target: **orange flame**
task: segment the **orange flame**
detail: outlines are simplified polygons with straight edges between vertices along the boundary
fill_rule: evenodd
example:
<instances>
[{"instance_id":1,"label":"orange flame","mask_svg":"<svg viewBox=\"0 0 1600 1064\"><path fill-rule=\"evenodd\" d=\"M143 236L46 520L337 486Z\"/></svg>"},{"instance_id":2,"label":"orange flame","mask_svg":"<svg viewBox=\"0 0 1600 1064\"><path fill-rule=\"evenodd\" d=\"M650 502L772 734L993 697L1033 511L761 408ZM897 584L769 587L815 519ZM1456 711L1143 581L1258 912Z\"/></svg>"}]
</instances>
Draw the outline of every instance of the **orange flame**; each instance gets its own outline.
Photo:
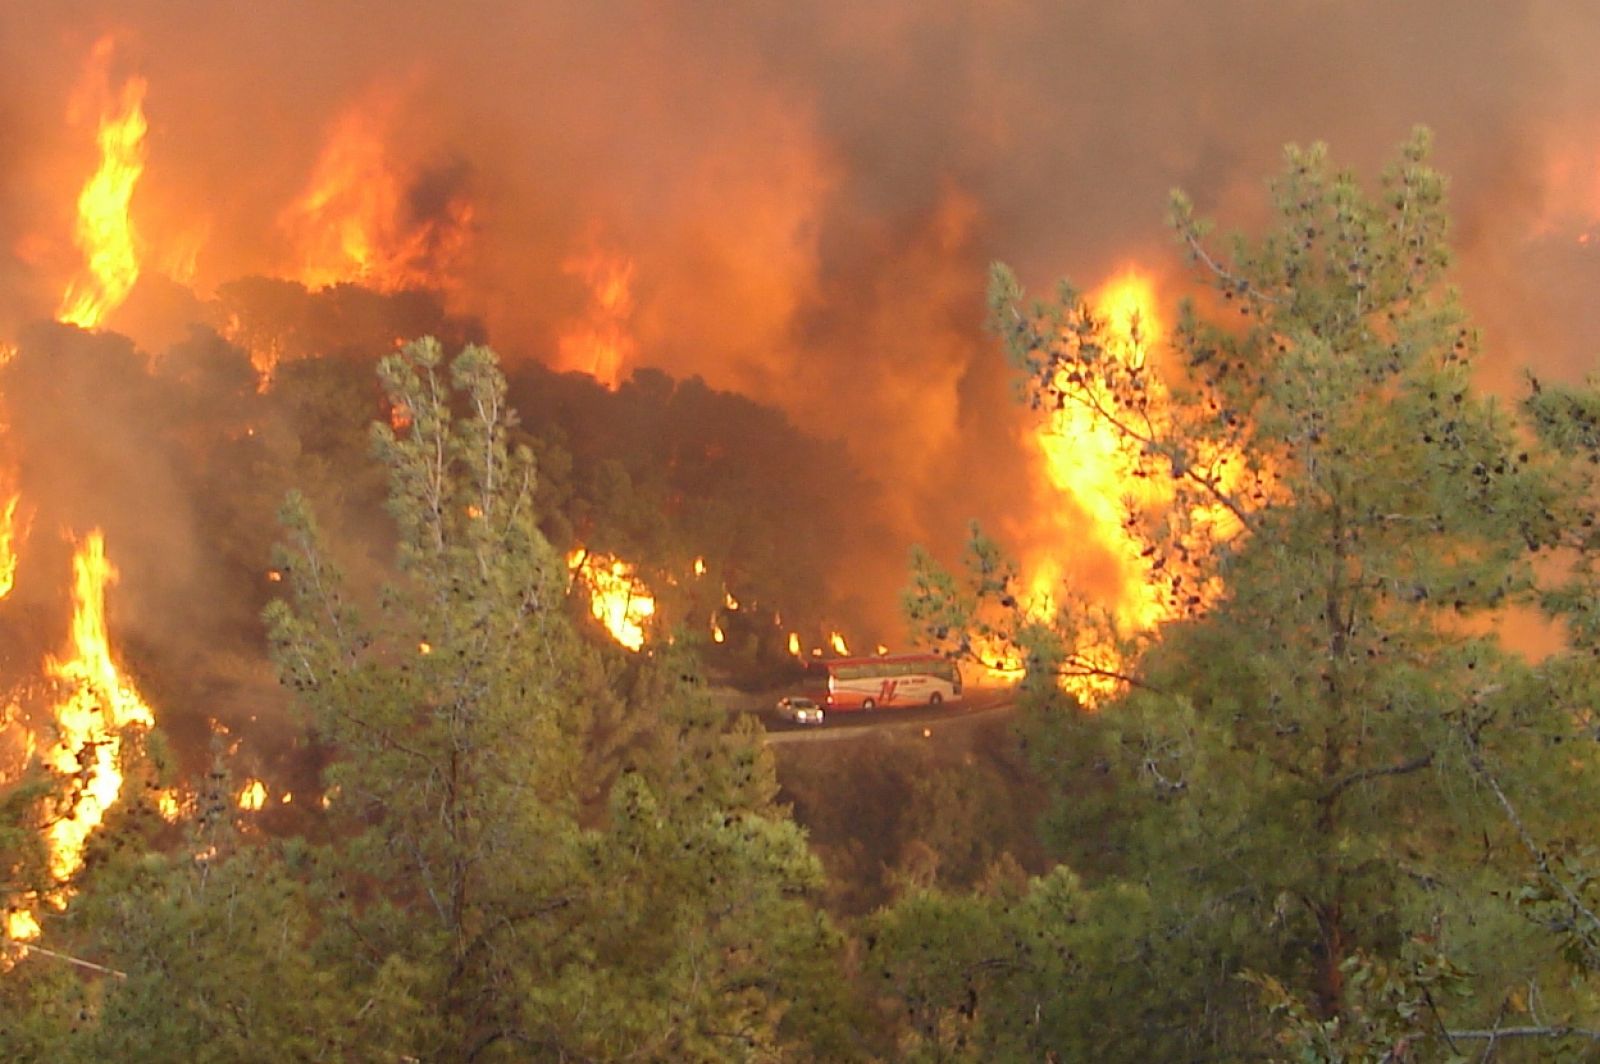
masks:
<instances>
[{"instance_id":1,"label":"orange flame","mask_svg":"<svg viewBox=\"0 0 1600 1064\"><path fill-rule=\"evenodd\" d=\"M246 811L260 811L266 805L267 789L265 785L260 779L250 779L238 794L237 804L240 809Z\"/></svg>"},{"instance_id":2,"label":"orange flame","mask_svg":"<svg viewBox=\"0 0 1600 1064\"><path fill-rule=\"evenodd\" d=\"M81 777L84 790L75 806L55 821L48 832L52 871L57 881L68 879L80 866L85 841L118 797L123 779L117 763L122 729L127 725L154 726L153 714L132 684L123 677L111 654L105 615L105 588L116 580L116 573L106 556L102 532L93 530L73 556L74 602L70 656L63 659L47 656L45 673L66 687L68 693L54 711L58 741L44 752L44 761L62 775Z\"/></svg>"},{"instance_id":3,"label":"orange flame","mask_svg":"<svg viewBox=\"0 0 1600 1064\"><path fill-rule=\"evenodd\" d=\"M629 328L634 306L632 288L635 266L631 259L596 246L586 253L569 257L562 265L563 272L580 279L591 289L591 303L587 314L561 337L559 343L559 362L562 369L586 371L608 388L617 388L623 367L633 359L638 345Z\"/></svg>"},{"instance_id":4,"label":"orange flame","mask_svg":"<svg viewBox=\"0 0 1600 1064\"><path fill-rule=\"evenodd\" d=\"M1048 483L1063 505L1046 513L1045 545L1025 559L1026 609L1033 618L1047 619L1055 613L1054 591L1067 576L1060 559L1063 544L1086 541L1099 546L1109 558L1113 572L1109 586L1100 589L1114 621L1124 634L1149 631L1175 615L1145 541L1125 523L1129 504L1136 510L1158 510L1171 504L1174 496L1171 478L1139 476L1141 453L1089 407L1115 408L1117 400L1109 394L1094 393L1089 404L1066 402L1033 435ZM1131 268L1094 292L1087 301L1103 328L1098 338L1108 357L1139 366L1164 335L1152 277ZM1063 684L1089 704L1110 693L1118 686L1110 677L1077 677ZM1220 505L1193 516L1224 538L1237 530L1235 521ZM1119 664L1112 647L1080 647L1080 653L1108 671L1116 672ZM1151 417L1159 421L1166 395L1158 380L1149 381L1146 394L1152 405ZM1063 382L1062 391L1080 391L1095 385Z\"/></svg>"},{"instance_id":5,"label":"orange flame","mask_svg":"<svg viewBox=\"0 0 1600 1064\"><path fill-rule=\"evenodd\" d=\"M0 510L0 599L5 598L13 588L18 564L17 547L18 532L17 523L17 512L20 501L20 494L13 494Z\"/></svg>"},{"instance_id":6,"label":"orange flame","mask_svg":"<svg viewBox=\"0 0 1600 1064\"><path fill-rule=\"evenodd\" d=\"M612 556L591 554L580 548L571 552L567 559L569 568L589 593L591 612L607 629L618 643L634 651L641 650L645 639L646 627L655 610L654 598L646 585L638 579L632 566Z\"/></svg>"},{"instance_id":7,"label":"orange flame","mask_svg":"<svg viewBox=\"0 0 1600 1064\"><path fill-rule=\"evenodd\" d=\"M148 127L143 111L146 81L133 77L123 84L116 106L100 118L98 137L101 165L84 186L78 198L75 241L86 257L85 271L68 283L56 315L58 321L93 329L127 297L139 275L140 265L129 211L132 195L144 168L144 141ZM114 44L109 37L96 44L90 59L90 79L103 83Z\"/></svg>"},{"instance_id":8,"label":"orange flame","mask_svg":"<svg viewBox=\"0 0 1600 1064\"><path fill-rule=\"evenodd\" d=\"M19 908L10 910L6 915L6 934L9 939L19 942L32 941L40 936L41 930L34 913L28 909Z\"/></svg>"},{"instance_id":9,"label":"orange flame","mask_svg":"<svg viewBox=\"0 0 1600 1064\"><path fill-rule=\"evenodd\" d=\"M711 622L711 632L712 638L715 643L721 644L725 642L726 638L724 631L714 616Z\"/></svg>"},{"instance_id":10,"label":"orange flame","mask_svg":"<svg viewBox=\"0 0 1600 1064\"><path fill-rule=\"evenodd\" d=\"M802 653L801 643L797 632L790 632L788 639L788 652L795 657L800 657Z\"/></svg>"},{"instance_id":11,"label":"orange flame","mask_svg":"<svg viewBox=\"0 0 1600 1064\"><path fill-rule=\"evenodd\" d=\"M1084 404L1068 402L1052 413L1048 422L1033 431L1033 441L1042 459L1045 477L1060 507L1046 507L1043 522L1048 528L1041 546L1024 559L1025 607L1030 616L1047 621L1056 611L1055 591L1067 577L1060 555L1065 544L1085 541L1099 546L1109 556L1113 570L1108 606L1118 625L1128 631L1146 631L1168 616L1159 588L1150 577L1143 544L1124 524L1128 501L1142 507L1164 501L1171 488L1136 475L1140 456L1109 426ZM1100 340L1108 356L1129 364L1139 364L1163 334L1152 277L1131 268L1103 285L1088 300L1096 317L1105 324ZM1088 703L1114 691L1115 682L1102 677L1071 677L1063 685ZM1111 647L1082 648L1100 666L1113 672L1119 664ZM1114 397L1099 393L1091 397L1097 404L1114 405ZM1068 389L1095 387L1074 383Z\"/></svg>"},{"instance_id":12,"label":"orange flame","mask_svg":"<svg viewBox=\"0 0 1600 1064\"><path fill-rule=\"evenodd\" d=\"M386 142L392 101L377 98L351 106L333 123L306 190L279 216L279 226L289 235L300 261L297 278L310 289L345 282L355 282L386 291L413 288L452 288L454 268L466 249L474 213L471 203L459 195L450 196L431 217L418 217L410 203L408 183L397 169Z\"/></svg>"},{"instance_id":13,"label":"orange flame","mask_svg":"<svg viewBox=\"0 0 1600 1064\"><path fill-rule=\"evenodd\" d=\"M844 638L841 633L836 631L829 634L829 642L833 650L838 654L842 656L848 656L850 652Z\"/></svg>"},{"instance_id":14,"label":"orange flame","mask_svg":"<svg viewBox=\"0 0 1600 1064\"><path fill-rule=\"evenodd\" d=\"M1060 513L1056 545L1084 535L1083 522L1087 520L1087 537L1111 553L1119 574L1112 610L1120 622L1135 630L1147 630L1166 616L1158 589L1148 578L1141 552L1145 546L1125 528L1125 502L1131 495L1139 505L1157 504L1171 494L1161 485L1135 475L1139 455L1130 452L1125 441L1090 410L1070 402L1056 411L1035 436L1049 482L1056 492L1070 500L1079 513ZM1096 315L1107 323L1102 341L1109 356L1130 364L1142 362L1163 331L1155 312L1156 300L1152 278L1131 269L1100 288L1091 298ZM1034 558L1028 585L1032 605L1039 616L1053 613L1052 593L1063 577L1061 566L1052 556ZM1109 396L1095 397L1108 405L1115 401Z\"/></svg>"}]
</instances>

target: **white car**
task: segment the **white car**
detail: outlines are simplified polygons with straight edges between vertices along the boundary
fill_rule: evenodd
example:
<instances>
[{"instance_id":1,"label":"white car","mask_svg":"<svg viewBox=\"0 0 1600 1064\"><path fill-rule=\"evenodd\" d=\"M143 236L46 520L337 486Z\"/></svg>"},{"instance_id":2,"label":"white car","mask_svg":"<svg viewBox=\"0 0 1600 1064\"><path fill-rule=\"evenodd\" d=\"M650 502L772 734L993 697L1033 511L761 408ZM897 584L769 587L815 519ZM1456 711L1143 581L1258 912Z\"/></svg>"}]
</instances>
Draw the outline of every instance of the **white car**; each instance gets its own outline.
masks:
<instances>
[{"instance_id":1,"label":"white car","mask_svg":"<svg viewBox=\"0 0 1600 1064\"><path fill-rule=\"evenodd\" d=\"M810 698L800 697L782 697L777 704L777 712L780 717L798 724L808 724L819 725L824 722L824 709Z\"/></svg>"}]
</instances>

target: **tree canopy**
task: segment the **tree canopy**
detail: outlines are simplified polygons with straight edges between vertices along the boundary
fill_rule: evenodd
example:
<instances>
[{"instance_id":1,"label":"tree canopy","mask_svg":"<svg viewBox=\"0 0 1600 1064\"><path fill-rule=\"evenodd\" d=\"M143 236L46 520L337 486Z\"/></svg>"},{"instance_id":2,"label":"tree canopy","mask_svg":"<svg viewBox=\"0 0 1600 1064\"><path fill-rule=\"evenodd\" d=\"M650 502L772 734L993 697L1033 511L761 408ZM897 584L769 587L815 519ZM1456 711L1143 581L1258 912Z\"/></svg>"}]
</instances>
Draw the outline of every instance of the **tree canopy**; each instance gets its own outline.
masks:
<instances>
[{"instance_id":1,"label":"tree canopy","mask_svg":"<svg viewBox=\"0 0 1600 1064\"><path fill-rule=\"evenodd\" d=\"M374 448L388 477L394 556L379 585L347 578L302 496L285 504L278 568L286 594L266 610L271 652L327 762L318 795L326 812L312 836L269 839L241 826L220 764L174 842L143 791L119 809L77 884L78 898L53 925L110 976L83 988L31 949L3 979L3 997L29 1022L0 1028L0 1045L21 1059L134 1059L720 1060L773 1057L845 1037L832 1008L837 935L812 901L822 877L801 833L773 801L776 787L758 729L710 705L688 660L671 652L618 672L577 636L565 607L567 568L539 529L532 455L508 443L515 419L492 351L470 346L449 362L437 342L425 339L382 361L381 378L396 419L373 427ZM26 833L35 804L24 790L7 807L0 831ZM8 872L7 892L23 888L31 861L26 849Z\"/></svg>"},{"instance_id":2,"label":"tree canopy","mask_svg":"<svg viewBox=\"0 0 1600 1064\"><path fill-rule=\"evenodd\" d=\"M1554 795L1595 793L1594 756L1583 742L1590 712L1560 693L1594 670L1568 653L1537 666L1503 638L1535 602L1584 618L1578 588L1542 592L1542 582L1590 544L1573 534L1561 433L1577 400L1535 395L1530 403L1553 447L1540 448L1518 410L1479 390L1472 375L1480 343L1447 279L1445 179L1429 165L1429 138L1419 131L1372 190L1331 164L1325 147L1290 148L1272 190L1274 221L1260 237L1216 244L1184 195L1173 195L1173 226L1204 290L1183 304L1169 346L1141 361L1109 356L1106 323L1066 284L1048 301L1027 300L1009 270L995 268L992 321L1036 408L1079 403L1116 432L1142 474L1171 485L1170 503L1133 514L1176 619L1130 646L1122 692L1085 716L1053 684L1096 634L1081 604L1048 621L1019 614L1004 557L980 537L965 578L924 563L909 603L928 635L958 653L974 631L1018 638L1035 679L1033 743L1064 793L1084 795L1083 773L1112 773L1112 799L1063 804L1054 821L1085 870L1105 876L1103 889L1138 889L1146 913L1124 946L1154 966L1115 1023L1138 1023L1101 1043L1169 1031L1182 1055L1267 1051L1277 1037L1314 1055L1396 1059L1409 1042L1441 1048L1497 1025L1538 1027L1556 1043L1567 1026L1550 1015L1593 1015L1590 993L1547 959L1545 932L1590 912L1563 895L1583 877L1558 871L1544 847L1590 817L1581 804ZM1564 916L1517 911L1529 888Z\"/></svg>"}]
</instances>

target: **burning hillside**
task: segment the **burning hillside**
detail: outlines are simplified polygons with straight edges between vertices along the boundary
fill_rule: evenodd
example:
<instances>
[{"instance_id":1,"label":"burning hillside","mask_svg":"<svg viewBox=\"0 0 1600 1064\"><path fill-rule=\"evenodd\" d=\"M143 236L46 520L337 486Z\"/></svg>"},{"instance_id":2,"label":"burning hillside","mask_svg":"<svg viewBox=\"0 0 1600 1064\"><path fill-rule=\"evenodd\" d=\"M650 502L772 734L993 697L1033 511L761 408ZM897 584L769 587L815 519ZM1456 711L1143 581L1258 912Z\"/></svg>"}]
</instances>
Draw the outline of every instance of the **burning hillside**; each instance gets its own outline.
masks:
<instances>
[{"instance_id":1,"label":"burning hillside","mask_svg":"<svg viewBox=\"0 0 1600 1064\"><path fill-rule=\"evenodd\" d=\"M244 746L251 776L284 791L292 734L261 656L260 610L275 592L266 563L279 499L299 485L357 542L351 568L370 581L392 533L381 514L382 487L366 454L369 422L407 423L376 388L373 363L409 339L434 334L449 348L491 340L505 357L519 437L539 458L545 532L569 554L581 609L632 650L686 634L751 667L903 640L896 602L912 542L953 555L969 517L997 529L1021 555L1028 611L1046 616L1064 588L1089 595L1122 631L1148 631L1175 612L1143 542L1124 525L1125 498L1159 509L1169 496L1069 407L1020 416L981 321L982 266L999 247L1028 274L1057 272L1061 246L1087 277L1111 355L1135 366L1159 358L1171 286L1158 265L1154 203L1176 181L1229 207L1282 135L1270 107L1257 126L1228 119L1261 101L1252 77L1212 84L1210 93L1133 93L1123 106L1149 120L1115 125L1070 102L1129 64L1125 54L1066 71L1040 42L1064 32L1045 12L950 10L926 22L891 4L876 18L792 12L771 25L734 17L711 34L684 8L629 8L652 32L633 35L585 17L487 32L430 11L380 31L333 10L310 17L345 45L314 59L290 30L223 13L189 21L161 9L100 12L95 34L17 4L0 16L0 123L19 147L0 205L0 693L50 683L92 693L104 735L8 712L12 763L27 749L65 771L66 743L114 761L116 724L159 720L196 764L217 722L270 741ZM1522 125L1510 104L1469 98L1436 117L1444 142L1528 144L1527 152L1464 148L1465 276L1502 341L1550 346L1552 365L1571 363L1566 296L1594 279L1592 152L1572 146L1595 118L1568 113ZM99 620L103 663L88 677L58 670L58 636L106 587L67 580L75 564L124 574ZM1540 271L1562 277L1537 297L1541 333L1522 341L1520 308ZM1181 71L1193 60L1137 34L1136 56ZM1294 28L1253 18L1250 35L1282 50ZM894 58L945 56L936 84ZM1477 14L1486 42L1517 16ZM1343 113L1321 115L1315 135L1341 136ZM1061 202L1061 217L1031 217L1018 205ZM289 55L305 77L263 78ZM1191 128L1159 118L1176 98ZM1164 14L1179 27L1195 16L1175 3Z\"/></svg>"}]
</instances>

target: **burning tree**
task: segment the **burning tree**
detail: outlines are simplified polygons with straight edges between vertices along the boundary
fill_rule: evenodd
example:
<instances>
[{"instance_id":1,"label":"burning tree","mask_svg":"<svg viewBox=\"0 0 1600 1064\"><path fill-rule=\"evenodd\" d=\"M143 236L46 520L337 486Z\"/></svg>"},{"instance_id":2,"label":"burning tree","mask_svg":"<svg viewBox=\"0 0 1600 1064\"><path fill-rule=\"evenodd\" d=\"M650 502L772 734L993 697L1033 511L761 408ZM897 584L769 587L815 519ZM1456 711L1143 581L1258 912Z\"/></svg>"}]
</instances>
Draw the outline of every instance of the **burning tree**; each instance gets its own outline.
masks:
<instances>
[{"instance_id":1,"label":"burning tree","mask_svg":"<svg viewBox=\"0 0 1600 1064\"><path fill-rule=\"evenodd\" d=\"M1292 149L1273 189L1277 222L1263 238L1216 251L1186 197L1174 195L1174 227L1209 292L1184 306L1164 359L1108 358L1103 320L1065 285L1054 302L1027 302L1008 271L995 271L994 322L1036 408L1084 407L1120 437L1143 477L1171 486L1167 499L1128 518L1142 532L1160 588L1180 614L1124 661L1121 692L1092 716L1062 710L1054 683L1036 685L1035 748L1062 786L1081 798L1057 823L1082 866L1121 871L1149 911L1125 945L1146 967L1134 1005L1086 1012L1138 1024L1141 1058L1153 1029L1174 1030L1173 1054L1260 1045L1262 1008L1235 981L1247 971L1287 1022L1285 1038L1310 1051L1390 1053L1417 1039L1472 1039L1500 1022L1550 1016L1588 1001L1545 963L1537 927L1504 902L1528 875L1546 927L1580 927L1578 958L1589 967L1595 933L1579 870L1564 871L1543 840L1564 835L1562 805L1539 805L1553 785L1594 794L1595 759L1564 752L1593 714L1553 696L1554 685L1503 642L1510 604L1531 602L1536 556L1578 521L1557 518L1557 481L1508 410L1473 387L1477 338L1446 282L1445 179L1428 165L1428 137L1419 132L1373 194L1330 165L1324 148ZM1096 665L1081 649L1100 638L1083 606L1051 618L1025 615L1004 555L981 539L965 579L925 567L911 606L930 634L962 648L981 637L1015 637L1036 679ZM1036 1054L1054 1046L1050 1027L996 1016L992 1037L1021 1039ZM1055 1032L1102 1047L1120 1041L1110 1028ZM1110 773L1111 801L1085 794L1084 777ZM1542 1018L1522 1030L1558 1037L1572 1030ZM1542 1014L1530 1014L1529 980L1543 993Z\"/></svg>"}]
</instances>

